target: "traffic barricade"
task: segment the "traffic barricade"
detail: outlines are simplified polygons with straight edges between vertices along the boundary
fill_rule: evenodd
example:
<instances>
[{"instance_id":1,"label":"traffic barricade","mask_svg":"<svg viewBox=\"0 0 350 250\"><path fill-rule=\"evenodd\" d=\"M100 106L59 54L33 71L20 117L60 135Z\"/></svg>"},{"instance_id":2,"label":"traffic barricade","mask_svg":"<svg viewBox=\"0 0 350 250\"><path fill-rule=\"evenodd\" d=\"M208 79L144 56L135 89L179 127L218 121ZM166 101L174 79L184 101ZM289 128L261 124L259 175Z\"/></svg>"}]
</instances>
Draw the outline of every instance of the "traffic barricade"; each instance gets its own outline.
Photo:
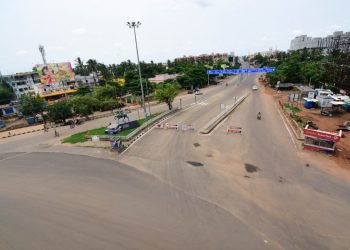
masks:
<instances>
[{"instance_id":1,"label":"traffic barricade","mask_svg":"<svg viewBox=\"0 0 350 250\"><path fill-rule=\"evenodd\" d=\"M193 124L183 124L182 127L182 131L194 131L195 129L195 125Z\"/></svg>"},{"instance_id":2,"label":"traffic barricade","mask_svg":"<svg viewBox=\"0 0 350 250\"><path fill-rule=\"evenodd\" d=\"M165 129L174 129L178 130L178 126L179 128L178 124L172 124L166 123L165 125Z\"/></svg>"},{"instance_id":3,"label":"traffic barricade","mask_svg":"<svg viewBox=\"0 0 350 250\"><path fill-rule=\"evenodd\" d=\"M160 123L158 123L154 125L154 128L159 129L164 129L164 124Z\"/></svg>"},{"instance_id":4,"label":"traffic barricade","mask_svg":"<svg viewBox=\"0 0 350 250\"><path fill-rule=\"evenodd\" d=\"M240 127L233 126L229 126L227 129L227 133L242 133L242 128Z\"/></svg>"}]
</instances>

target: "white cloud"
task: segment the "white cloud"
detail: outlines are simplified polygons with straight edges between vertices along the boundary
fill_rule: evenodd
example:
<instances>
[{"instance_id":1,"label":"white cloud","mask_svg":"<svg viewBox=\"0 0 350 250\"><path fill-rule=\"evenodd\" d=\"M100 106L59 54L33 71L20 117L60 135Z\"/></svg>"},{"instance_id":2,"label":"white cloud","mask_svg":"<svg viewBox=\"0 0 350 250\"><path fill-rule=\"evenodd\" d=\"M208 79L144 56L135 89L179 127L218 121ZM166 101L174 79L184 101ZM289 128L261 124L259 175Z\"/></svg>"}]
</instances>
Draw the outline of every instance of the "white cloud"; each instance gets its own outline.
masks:
<instances>
[{"instance_id":1,"label":"white cloud","mask_svg":"<svg viewBox=\"0 0 350 250\"><path fill-rule=\"evenodd\" d=\"M17 57L18 56L27 54L30 53L26 50L19 50L17 51L16 52Z\"/></svg>"},{"instance_id":2,"label":"white cloud","mask_svg":"<svg viewBox=\"0 0 350 250\"><path fill-rule=\"evenodd\" d=\"M208 7L212 5L209 1L205 0L193 0L192 3L193 3L200 7L204 8Z\"/></svg>"},{"instance_id":3,"label":"white cloud","mask_svg":"<svg viewBox=\"0 0 350 250\"><path fill-rule=\"evenodd\" d=\"M122 46L122 43L118 42L113 43L113 45L117 47L118 47Z\"/></svg>"},{"instance_id":4,"label":"white cloud","mask_svg":"<svg viewBox=\"0 0 350 250\"><path fill-rule=\"evenodd\" d=\"M46 50L51 51L64 51L67 49L65 47L61 46L48 46L48 49Z\"/></svg>"},{"instance_id":5,"label":"white cloud","mask_svg":"<svg viewBox=\"0 0 350 250\"><path fill-rule=\"evenodd\" d=\"M81 35L86 33L86 29L84 28L77 28L73 30L72 29L72 33L77 35Z\"/></svg>"},{"instance_id":6,"label":"white cloud","mask_svg":"<svg viewBox=\"0 0 350 250\"><path fill-rule=\"evenodd\" d=\"M327 28L332 31L337 31L342 30L342 26L337 24L332 24L334 25L331 25Z\"/></svg>"},{"instance_id":7,"label":"white cloud","mask_svg":"<svg viewBox=\"0 0 350 250\"><path fill-rule=\"evenodd\" d=\"M264 41L269 41L269 38L267 36L263 36L260 40L266 42Z\"/></svg>"}]
</instances>

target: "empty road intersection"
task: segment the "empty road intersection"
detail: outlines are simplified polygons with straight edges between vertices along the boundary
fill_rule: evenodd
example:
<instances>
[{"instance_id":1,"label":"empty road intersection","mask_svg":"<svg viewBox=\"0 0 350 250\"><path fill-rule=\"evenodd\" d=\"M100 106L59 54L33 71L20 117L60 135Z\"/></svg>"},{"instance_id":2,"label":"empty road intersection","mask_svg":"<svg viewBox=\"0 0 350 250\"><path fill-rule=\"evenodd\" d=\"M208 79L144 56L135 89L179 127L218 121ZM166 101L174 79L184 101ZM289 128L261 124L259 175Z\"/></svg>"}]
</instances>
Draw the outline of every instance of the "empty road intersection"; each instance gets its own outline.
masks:
<instances>
[{"instance_id":1,"label":"empty road intersection","mask_svg":"<svg viewBox=\"0 0 350 250\"><path fill-rule=\"evenodd\" d=\"M257 76L251 75L242 79L238 77L230 78L228 86L222 85L207 89L194 105L192 98L184 100L184 108L166 121L170 124L194 125L195 131L162 130L152 129L114 160L98 158L79 154L56 152L45 152L44 148L29 145L30 141L38 142L44 138L41 134L24 136L22 140L12 140L0 141L0 222L0 249L350 249L350 184L345 180L326 173L320 169L322 162L306 157L290 134L273 101L260 91L251 91ZM199 133L199 129L220 112L222 106L233 104L234 98L250 93L247 99L210 134L204 135ZM227 126L242 127L242 133L227 133ZM258 121L255 114L262 111L262 120Z\"/></svg>"}]
</instances>

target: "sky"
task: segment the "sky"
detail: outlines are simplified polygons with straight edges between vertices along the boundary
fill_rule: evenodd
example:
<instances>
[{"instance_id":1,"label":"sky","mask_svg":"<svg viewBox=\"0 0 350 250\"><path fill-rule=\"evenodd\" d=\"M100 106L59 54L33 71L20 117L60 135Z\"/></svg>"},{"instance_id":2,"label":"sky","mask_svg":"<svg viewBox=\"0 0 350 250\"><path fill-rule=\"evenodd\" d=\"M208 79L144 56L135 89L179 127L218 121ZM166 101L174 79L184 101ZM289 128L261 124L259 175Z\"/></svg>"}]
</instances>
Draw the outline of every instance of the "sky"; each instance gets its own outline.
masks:
<instances>
[{"instance_id":1,"label":"sky","mask_svg":"<svg viewBox=\"0 0 350 250\"><path fill-rule=\"evenodd\" d=\"M302 34L320 37L330 34L337 30L350 31L350 1L346 0L244 0L44 0L1 0L0 25L0 72L4 74L31 71L35 64L41 64L42 60L38 48L38 44L45 45L47 62L71 62L74 66L74 60L79 56L84 62L91 58L106 64L119 63L129 59L136 63L136 53L133 32L125 23L129 21L141 21L141 25L137 30L140 60L145 61L163 62L187 55L197 55L207 53L233 52L237 55L246 55L253 52L266 51L270 49L288 50L291 39Z\"/></svg>"}]
</instances>

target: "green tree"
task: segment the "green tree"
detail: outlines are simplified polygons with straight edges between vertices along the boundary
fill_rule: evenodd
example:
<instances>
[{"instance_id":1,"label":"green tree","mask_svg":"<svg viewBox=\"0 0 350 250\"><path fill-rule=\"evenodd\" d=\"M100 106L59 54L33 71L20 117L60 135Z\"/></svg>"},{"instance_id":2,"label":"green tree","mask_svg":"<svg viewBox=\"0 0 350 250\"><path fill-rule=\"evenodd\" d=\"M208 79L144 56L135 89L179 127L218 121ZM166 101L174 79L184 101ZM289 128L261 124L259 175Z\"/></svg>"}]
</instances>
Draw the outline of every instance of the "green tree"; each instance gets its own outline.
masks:
<instances>
[{"instance_id":1,"label":"green tree","mask_svg":"<svg viewBox=\"0 0 350 250\"><path fill-rule=\"evenodd\" d=\"M107 99L103 100L99 102L99 106L102 111L111 110L119 107L120 106L117 100L115 99Z\"/></svg>"},{"instance_id":2,"label":"green tree","mask_svg":"<svg viewBox=\"0 0 350 250\"><path fill-rule=\"evenodd\" d=\"M97 68L98 62L94 59L89 59L86 63L86 69L88 72L89 73L96 73L97 75Z\"/></svg>"},{"instance_id":3,"label":"green tree","mask_svg":"<svg viewBox=\"0 0 350 250\"><path fill-rule=\"evenodd\" d=\"M239 62L239 58L237 55L234 59L234 64L233 68L235 69L239 69L241 67L241 63Z\"/></svg>"},{"instance_id":4,"label":"green tree","mask_svg":"<svg viewBox=\"0 0 350 250\"><path fill-rule=\"evenodd\" d=\"M68 101L59 101L55 103L47 106L47 113L50 121L57 123L61 122L65 122L67 118L72 117L73 115L71 106Z\"/></svg>"},{"instance_id":5,"label":"green tree","mask_svg":"<svg viewBox=\"0 0 350 250\"><path fill-rule=\"evenodd\" d=\"M97 109L99 106L99 100L91 96L84 95L86 96L76 96L70 99L69 102L74 114L83 116L87 116L93 113L94 110L98 110Z\"/></svg>"},{"instance_id":6,"label":"green tree","mask_svg":"<svg viewBox=\"0 0 350 250\"><path fill-rule=\"evenodd\" d=\"M14 94L12 89L6 81L0 76L0 105L11 103L10 102L13 98L14 100Z\"/></svg>"},{"instance_id":7,"label":"green tree","mask_svg":"<svg viewBox=\"0 0 350 250\"><path fill-rule=\"evenodd\" d=\"M83 60L79 57L77 57L75 61L75 65L74 72L77 74L85 76L88 75L88 71L86 65L85 66Z\"/></svg>"},{"instance_id":8,"label":"green tree","mask_svg":"<svg viewBox=\"0 0 350 250\"><path fill-rule=\"evenodd\" d=\"M90 88L87 86L80 86L77 88L77 92L74 94L79 95L83 95L81 96L89 94L92 92Z\"/></svg>"},{"instance_id":9,"label":"green tree","mask_svg":"<svg viewBox=\"0 0 350 250\"><path fill-rule=\"evenodd\" d=\"M93 95L96 99L100 100L107 99L114 99L116 96L116 88L112 86L108 85L104 86L100 86L96 87L93 93Z\"/></svg>"},{"instance_id":10,"label":"green tree","mask_svg":"<svg viewBox=\"0 0 350 250\"><path fill-rule=\"evenodd\" d=\"M43 112L45 111L46 104L45 100L38 95L30 94L23 94L20 99L20 109L23 115L26 116L31 116L35 117L37 114L41 114L44 120Z\"/></svg>"},{"instance_id":11,"label":"green tree","mask_svg":"<svg viewBox=\"0 0 350 250\"><path fill-rule=\"evenodd\" d=\"M170 111L172 108L172 103L174 99L178 94L180 90L180 85L176 83L170 84L172 83L165 83L157 85L155 93L155 98L160 102L165 102L168 106Z\"/></svg>"}]
</instances>

